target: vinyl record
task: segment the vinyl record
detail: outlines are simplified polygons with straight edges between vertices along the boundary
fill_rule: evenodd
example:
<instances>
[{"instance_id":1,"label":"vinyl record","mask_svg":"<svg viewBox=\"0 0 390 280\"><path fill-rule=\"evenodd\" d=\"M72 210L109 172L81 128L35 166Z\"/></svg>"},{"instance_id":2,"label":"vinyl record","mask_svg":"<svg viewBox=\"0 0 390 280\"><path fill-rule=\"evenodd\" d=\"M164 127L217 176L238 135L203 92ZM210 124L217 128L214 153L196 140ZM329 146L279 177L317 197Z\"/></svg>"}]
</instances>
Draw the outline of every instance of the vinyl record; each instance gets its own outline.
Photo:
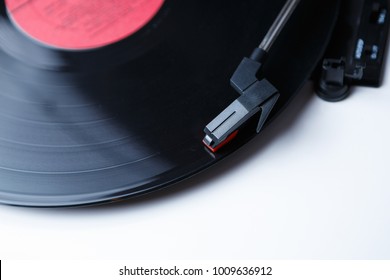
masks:
<instances>
[{"instance_id":1,"label":"vinyl record","mask_svg":"<svg viewBox=\"0 0 390 280\"><path fill-rule=\"evenodd\" d=\"M233 152L257 135L256 131L249 128L243 131L228 145L216 153L210 152L202 143L204 127L238 96L229 83L230 77L244 56L248 56L260 42L283 6L285 0L228 0L205 1L201 0L126 0L109 2L90 0L57 1L53 0L27 1L8 0L1 3L0 33L0 202L8 204L30 206L72 206L108 202L156 190L188 177L212 165ZM327 46L337 15L339 0L302 0L270 52L263 71L267 78L282 94L274 111L274 117L299 90L312 72Z\"/></svg>"}]
</instances>

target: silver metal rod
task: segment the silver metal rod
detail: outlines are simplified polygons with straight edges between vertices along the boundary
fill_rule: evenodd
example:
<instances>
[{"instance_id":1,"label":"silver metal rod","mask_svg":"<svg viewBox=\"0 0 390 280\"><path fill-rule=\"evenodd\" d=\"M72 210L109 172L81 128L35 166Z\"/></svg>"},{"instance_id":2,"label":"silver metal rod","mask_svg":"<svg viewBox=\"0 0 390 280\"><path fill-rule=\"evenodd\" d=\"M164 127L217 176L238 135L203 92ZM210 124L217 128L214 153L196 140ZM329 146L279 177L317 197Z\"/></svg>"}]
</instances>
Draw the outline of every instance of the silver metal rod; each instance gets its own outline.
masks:
<instances>
[{"instance_id":1,"label":"silver metal rod","mask_svg":"<svg viewBox=\"0 0 390 280\"><path fill-rule=\"evenodd\" d=\"M267 52L269 52L269 51L286 24L295 10L298 5L300 1L301 0L287 0L286 4L284 6L276 19L266 35L260 45L259 48Z\"/></svg>"}]
</instances>

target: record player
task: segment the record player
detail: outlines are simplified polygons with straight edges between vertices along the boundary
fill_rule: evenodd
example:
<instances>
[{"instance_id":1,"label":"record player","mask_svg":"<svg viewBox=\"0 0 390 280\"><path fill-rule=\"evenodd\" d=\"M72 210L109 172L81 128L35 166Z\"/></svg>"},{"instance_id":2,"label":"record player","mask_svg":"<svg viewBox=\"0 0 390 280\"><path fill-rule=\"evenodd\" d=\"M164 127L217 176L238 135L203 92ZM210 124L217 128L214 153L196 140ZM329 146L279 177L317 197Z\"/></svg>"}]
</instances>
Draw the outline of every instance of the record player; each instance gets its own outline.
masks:
<instances>
[{"instance_id":1,"label":"record player","mask_svg":"<svg viewBox=\"0 0 390 280\"><path fill-rule=\"evenodd\" d=\"M388 33L388 1L311 0L237 1L118 0L109 2L105 1L7 0L1 2L0 31L0 181L0 202L13 205L45 207L77 206L111 202L159 190L200 172L225 158L253 139L259 137L264 129L272 129L272 120L278 116L310 78L316 82L318 95L327 101L339 101L347 97L352 86L381 86Z\"/></svg>"}]
</instances>

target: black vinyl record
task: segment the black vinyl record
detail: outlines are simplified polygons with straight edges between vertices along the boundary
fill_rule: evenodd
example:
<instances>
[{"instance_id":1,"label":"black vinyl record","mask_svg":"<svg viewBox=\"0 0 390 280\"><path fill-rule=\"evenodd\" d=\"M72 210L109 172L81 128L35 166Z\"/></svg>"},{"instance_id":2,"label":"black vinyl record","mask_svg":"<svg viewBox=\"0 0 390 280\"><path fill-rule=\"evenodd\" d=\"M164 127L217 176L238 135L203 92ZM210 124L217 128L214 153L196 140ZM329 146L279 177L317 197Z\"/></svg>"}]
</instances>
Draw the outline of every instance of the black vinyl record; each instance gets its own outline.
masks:
<instances>
[{"instance_id":1,"label":"black vinyl record","mask_svg":"<svg viewBox=\"0 0 390 280\"><path fill-rule=\"evenodd\" d=\"M204 127L238 96L229 83L229 79L243 57L249 55L260 42L285 3L284 0L251 0L184 1L166 0L150 20L132 34L115 42L93 48L75 49L52 46L28 36L14 20L5 1L1 4L0 35L0 202L14 205L37 206L72 206L107 202L156 190L188 177L212 165L239 148L256 135L255 130L249 129L242 132L228 145L216 153L209 151L202 143ZM274 117L299 90L310 75L326 48L337 16L339 0L302 0L270 52L263 71L267 78L282 94L274 111Z\"/></svg>"}]
</instances>

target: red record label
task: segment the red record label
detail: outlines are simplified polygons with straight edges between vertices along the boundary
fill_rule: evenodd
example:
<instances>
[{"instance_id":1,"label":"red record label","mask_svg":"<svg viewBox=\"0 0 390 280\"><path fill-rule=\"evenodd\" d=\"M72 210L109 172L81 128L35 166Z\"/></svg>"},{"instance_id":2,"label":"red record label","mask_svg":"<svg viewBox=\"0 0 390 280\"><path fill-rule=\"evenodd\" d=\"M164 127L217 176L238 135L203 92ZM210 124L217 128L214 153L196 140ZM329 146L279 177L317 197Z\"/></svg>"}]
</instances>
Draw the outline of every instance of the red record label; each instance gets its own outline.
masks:
<instances>
[{"instance_id":1,"label":"red record label","mask_svg":"<svg viewBox=\"0 0 390 280\"><path fill-rule=\"evenodd\" d=\"M105 46L119 41L135 33L148 23L156 14L164 3L164 0L4 0L11 18L18 27L33 38L45 44L60 48L71 49L90 49Z\"/></svg>"}]
</instances>

